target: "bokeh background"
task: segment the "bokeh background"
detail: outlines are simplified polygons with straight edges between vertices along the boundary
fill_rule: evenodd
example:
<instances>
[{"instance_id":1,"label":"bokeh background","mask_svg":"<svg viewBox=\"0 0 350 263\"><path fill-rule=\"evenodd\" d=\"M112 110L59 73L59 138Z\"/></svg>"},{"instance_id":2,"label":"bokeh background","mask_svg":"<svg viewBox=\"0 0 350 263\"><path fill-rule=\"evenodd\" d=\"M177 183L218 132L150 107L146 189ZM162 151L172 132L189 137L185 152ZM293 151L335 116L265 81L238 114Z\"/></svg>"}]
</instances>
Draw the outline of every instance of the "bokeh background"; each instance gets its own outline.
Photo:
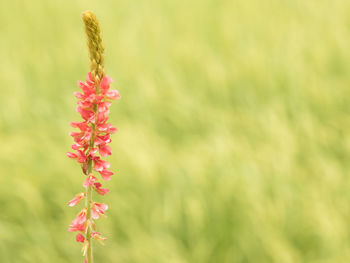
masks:
<instances>
[{"instance_id":1,"label":"bokeh background","mask_svg":"<svg viewBox=\"0 0 350 263\"><path fill-rule=\"evenodd\" d=\"M99 230L108 238L105 246L95 245L96 262L141 263L334 263L350 262L350 119L350 1L344 0L184 0L50 1L0 0L0 263L82 262L80 248L67 228L79 209L67 207L67 201L82 189L83 176L77 163L65 157L72 142L69 123L81 119L75 111L76 101L72 93L78 90L76 82L84 79L89 67L88 54L81 16L82 11L93 9L100 21L106 48L106 72L115 79L114 87L120 91L122 99L111 106L111 121L120 131L112 137L113 156L108 159L118 175L106 184L112 190L104 200L110 207L107 218L98 221Z\"/></svg>"}]
</instances>

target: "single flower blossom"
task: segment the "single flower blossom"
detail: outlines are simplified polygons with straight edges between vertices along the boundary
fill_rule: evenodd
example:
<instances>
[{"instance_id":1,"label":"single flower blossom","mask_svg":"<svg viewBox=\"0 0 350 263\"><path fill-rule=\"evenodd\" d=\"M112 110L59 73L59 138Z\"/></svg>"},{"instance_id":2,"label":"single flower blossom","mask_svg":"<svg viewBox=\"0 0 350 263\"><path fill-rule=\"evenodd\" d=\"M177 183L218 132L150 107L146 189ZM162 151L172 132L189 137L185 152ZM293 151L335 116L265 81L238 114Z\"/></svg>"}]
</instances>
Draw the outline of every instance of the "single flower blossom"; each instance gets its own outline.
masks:
<instances>
[{"instance_id":1,"label":"single flower blossom","mask_svg":"<svg viewBox=\"0 0 350 263\"><path fill-rule=\"evenodd\" d=\"M85 194L86 193L79 193L81 194L77 194L73 199L68 202L68 205L72 207L76 205L84 198Z\"/></svg>"},{"instance_id":2,"label":"single flower blossom","mask_svg":"<svg viewBox=\"0 0 350 263\"><path fill-rule=\"evenodd\" d=\"M98 182L97 182L95 183L94 184L94 190L100 195L104 195L108 193L109 191L110 190L105 188L101 188L102 186L102 184Z\"/></svg>"},{"instance_id":3,"label":"single flower blossom","mask_svg":"<svg viewBox=\"0 0 350 263\"><path fill-rule=\"evenodd\" d=\"M83 224L86 220L87 210L85 207L76 217L72 222L72 225L79 225Z\"/></svg>"},{"instance_id":4,"label":"single flower blossom","mask_svg":"<svg viewBox=\"0 0 350 263\"><path fill-rule=\"evenodd\" d=\"M101 216L104 216L105 214L105 210L109 209L107 204L99 203L94 202L92 205L91 215L93 219L97 219Z\"/></svg>"},{"instance_id":5,"label":"single flower blossom","mask_svg":"<svg viewBox=\"0 0 350 263\"><path fill-rule=\"evenodd\" d=\"M88 188L90 186L92 186L97 179L96 177L91 174L86 178L86 179L83 184L83 187Z\"/></svg>"},{"instance_id":6,"label":"single flower blossom","mask_svg":"<svg viewBox=\"0 0 350 263\"><path fill-rule=\"evenodd\" d=\"M79 242L83 243L85 241L85 237L81 234L77 234L76 237L76 241Z\"/></svg>"},{"instance_id":7,"label":"single flower blossom","mask_svg":"<svg viewBox=\"0 0 350 263\"><path fill-rule=\"evenodd\" d=\"M104 170L100 171L99 172L101 176L104 180L108 181L112 178L111 177L114 173L107 169L102 169Z\"/></svg>"},{"instance_id":8,"label":"single flower blossom","mask_svg":"<svg viewBox=\"0 0 350 263\"><path fill-rule=\"evenodd\" d=\"M73 232L79 231L84 232L85 232L86 228L85 224L71 224L69 227L68 231Z\"/></svg>"}]
</instances>

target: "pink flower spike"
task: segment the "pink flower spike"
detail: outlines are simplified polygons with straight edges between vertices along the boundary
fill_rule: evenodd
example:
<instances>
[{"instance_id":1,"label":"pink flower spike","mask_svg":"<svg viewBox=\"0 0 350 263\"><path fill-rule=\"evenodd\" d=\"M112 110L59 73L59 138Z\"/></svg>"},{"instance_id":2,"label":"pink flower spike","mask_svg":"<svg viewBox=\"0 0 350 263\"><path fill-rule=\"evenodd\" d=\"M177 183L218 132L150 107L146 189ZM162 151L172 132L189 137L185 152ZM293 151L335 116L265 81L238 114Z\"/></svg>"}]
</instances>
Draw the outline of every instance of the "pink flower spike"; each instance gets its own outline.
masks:
<instances>
[{"instance_id":1,"label":"pink flower spike","mask_svg":"<svg viewBox=\"0 0 350 263\"><path fill-rule=\"evenodd\" d=\"M112 178L111 177L114 173L108 170L109 169L105 169L99 172L101 176L104 180L108 181Z\"/></svg>"},{"instance_id":2,"label":"pink flower spike","mask_svg":"<svg viewBox=\"0 0 350 263\"><path fill-rule=\"evenodd\" d=\"M105 145L99 145L99 152L102 157L105 157L112 154L112 150L109 146Z\"/></svg>"},{"instance_id":3,"label":"pink flower spike","mask_svg":"<svg viewBox=\"0 0 350 263\"><path fill-rule=\"evenodd\" d=\"M93 184L97 179L96 177L91 174L86 178L86 179L83 184L83 187L88 188L88 187L93 185Z\"/></svg>"},{"instance_id":4,"label":"pink flower spike","mask_svg":"<svg viewBox=\"0 0 350 263\"><path fill-rule=\"evenodd\" d=\"M115 89L111 89L110 85L113 81L110 77L105 75L103 59L104 55L104 50L100 35L98 22L94 14L90 11L82 12L82 17L87 35L91 65L85 81L78 81L78 86L77 90L74 94L76 101L75 109L81 120L71 122L70 126L74 128L70 135L74 141L70 148L74 149L66 153L68 157L78 162L84 176L82 180L83 192L76 195L73 199L68 202L68 206L82 206L69 226L68 231L74 232L76 242L81 243L83 257L85 263L93 261L92 243L98 241L102 243L106 238L101 235L97 230L95 220L105 215L108 205L101 202L96 202L95 197L100 199L109 193L109 189L103 187L102 180L110 180L113 173L109 169L111 165L105 158L112 155L112 149L109 145L111 142L111 134L118 130L109 122L110 107L114 101L120 98L119 92ZM98 171L101 175L102 179L97 175Z\"/></svg>"},{"instance_id":5,"label":"pink flower spike","mask_svg":"<svg viewBox=\"0 0 350 263\"><path fill-rule=\"evenodd\" d=\"M76 194L75 198L74 198L68 202L68 205L72 207L76 205L84 198L85 194L86 193L81 193L77 195Z\"/></svg>"},{"instance_id":6,"label":"pink flower spike","mask_svg":"<svg viewBox=\"0 0 350 263\"><path fill-rule=\"evenodd\" d=\"M77 234L76 237L76 241L79 242L83 243L85 241L85 237L81 234Z\"/></svg>"}]
</instances>

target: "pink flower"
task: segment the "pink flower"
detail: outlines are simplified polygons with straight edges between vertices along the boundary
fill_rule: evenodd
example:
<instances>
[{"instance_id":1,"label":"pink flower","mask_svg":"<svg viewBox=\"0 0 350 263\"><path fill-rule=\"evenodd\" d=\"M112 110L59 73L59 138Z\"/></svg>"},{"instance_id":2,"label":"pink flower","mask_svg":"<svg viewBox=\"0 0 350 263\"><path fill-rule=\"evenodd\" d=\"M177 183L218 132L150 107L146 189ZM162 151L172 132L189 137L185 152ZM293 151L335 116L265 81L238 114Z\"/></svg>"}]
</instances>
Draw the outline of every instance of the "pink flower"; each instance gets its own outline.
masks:
<instances>
[{"instance_id":1,"label":"pink flower","mask_svg":"<svg viewBox=\"0 0 350 263\"><path fill-rule=\"evenodd\" d=\"M74 152L67 152L68 157L75 160L80 163L84 174L87 175L83 183L83 187L90 193L91 187L98 194L102 196L108 194L109 189L101 187L102 185L92 173L92 168L99 173L104 180L110 180L113 173L109 170L110 164L105 160L100 158L112 155L112 149L108 145L111 141L110 135L118 130L112 124L107 123L112 101L120 98L120 93L116 90L111 90L110 86L112 79L105 75L100 82L98 87L90 73L88 73L85 82L79 81L78 84L82 91L73 93L77 99L77 105L76 110L81 116L83 120L79 122L71 122L70 125L79 130L70 133L74 140L74 144L71 146ZM107 204L94 202L90 198L90 201L85 208L80 211L69 226L68 232L81 232L76 235L76 241L83 243L83 255L85 256L90 243L86 236L87 230L92 231L90 238L101 242L106 239L99 232L95 232L96 226L93 220L105 215L105 211L109 208ZM77 195L67 203L70 206L75 206L88 194L84 192Z\"/></svg>"},{"instance_id":2,"label":"pink flower","mask_svg":"<svg viewBox=\"0 0 350 263\"><path fill-rule=\"evenodd\" d=\"M99 172L101 176L104 180L108 181L112 178L110 178L114 173L110 171L107 169L102 169L104 170L100 171Z\"/></svg>"},{"instance_id":3,"label":"pink flower","mask_svg":"<svg viewBox=\"0 0 350 263\"><path fill-rule=\"evenodd\" d=\"M76 217L72 222L72 225L79 225L83 224L86 220L87 210L85 207Z\"/></svg>"},{"instance_id":4,"label":"pink flower","mask_svg":"<svg viewBox=\"0 0 350 263\"><path fill-rule=\"evenodd\" d=\"M102 123L104 124L99 124L97 128L99 132L114 133L117 131L117 128L113 127L110 123Z\"/></svg>"},{"instance_id":5,"label":"pink flower","mask_svg":"<svg viewBox=\"0 0 350 263\"><path fill-rule=\"evenodd\" d=\"M87 160L86 156L83 151L79 150L77 150L77 153L73 153L69 152L66 153L68 157L74 159L78 159L76 160L80 163L82 163L86 162L86 158Z\"/></svg>"},{"instance_id":6,"label":"pink flower","mask_svg":"<svg viewBox=\"0 0 350 263\"><path fill-rule=\"evenodd\" d=\"M104 94L109 90L110 86L109 84L113 82L113 81L110 77L106 76L104 77L103 77L100 83L100 86L102 94Z\"/></svg>"},{"instance_id":7,"label":"pink flower","mask_svg":"<svg viewBox=\"0 0 350 263\"><path fill-rule=\"evenodd\" d=\"M86 228L84 224L71 224L69 227L68 231L73 232L79 231L81 232L85 232Z\"/></svg>"},{"instance_id":8,"label":"pink flower","mask_svg":"<svg viewBox=\"0 0 350 263\"><path fill-rule=\"evenodd\" d=\"M95 145L104 145L111 142L110 135L111 134L105 134L107 135L100 136L96 136L95 141Z\"/></svg>"},{"instance_id":9,"label":"pink flower","mask_svg":"<svg viewBox=\"0 0 350 263\"><path fill-rule=\"evenodd\" d=\"M101 170L108 169L110 166L110 164L106 161L103 160L98 157L94 157L94 169L97 171L103 171Z\"/></svg>"},{"instance_id":10,"label":"pink flower","mask_svg":"<svg viewBox=\"0 0 350 263\"><path fill-rule=\"evenodd\" d=\"M85 146L80 144L76 143L78 144L73 144L72 147L73 150L78 150L83 147ZM70 154L72 154L71 152Z\"/></svg>"},{"instance_id":11,"label":"pink flower","mask_svg":"<svg viewBox=\"0 0 350 263\"><path fill-rule=\"evenodd\" d=\"M120 95L118 91L116 90L109 90L105 95L107 99L115 100L120 99Z\"/></svg>"},{"instance_id":12,"label":"pink flower","mask_svg":"<svg viewBox=\"0 0 350 263\"><path fill-rule=\"evenodd\" d=\"M90 130L88 131L92 130L91 129L88 125L86 121L82 122L71 122L70 125L74 128L78 128L82 131Z\"/></svg>"},{"instance_id":13,"label":"pink flower","mask_svg":"<svg viewBox=\"0 0 350 263\"><path fill-rule=\"evenodd\" d=\"M105 188L101 188L102 186L102 184L98 182L94 183L94 188L96 192L100 195L104 195L108 193L109 191L110 190Z\"/></svg>"},{"instance_id":14,"label":"pink flower","mask_svg":"<svg viewBox=\"0 0 350 263\"><path fill-rule=\"evenodd\" d=\"M98 104L98 111L101 113L108 114L109 112L109 106L112 104L109 102L102 102Z\"/></svg>"},{"instance_id":15,"label":"pink flower","mask_svg":"<svg viewBox=\"0 0 350 263\"><path fill-rule=\"evenodd\" d=\"M84 198L85 194L86 193L80 193L76 195L73 199L68 202L68 205L72 207L76 205Z\"/></svg>"},{"instance_id":16,"label":"pink flower","mask_svg":"<svg viewBox=\"0 0 350 263\"><path fill-rule=\"evenodd\" d=\"M98 148L91 148L89 152L89 155L91 158L94 157L95 154L98 150Z\"/></svg>"},{"instance_id":17,"label":"pink flower","mask_svg":"<svg viewBox=\"0 0 350 263\"><path fill-rule=\"evenodd\" d=\"M91 215L93 219L98 219L100 215L104 215L105 214L105 210L109 209L107 204L99 203L94 203L96 202L92 203L92 206Z\"/></svg>"},{"instance_id":18,"label":"pink flower","mask_svg":"<svg viewBox=\"0 0 350 263\"><path fill-rule=\"evenodd\" d=\"M77 154L69 152L66 153L66 155L70 158L75 159L79 156Z\"/></svg>"},{"instance_id":19,"label":"pink flower","mask_svg":"<svg viewBox=\"0 0 350 263\"><path fill-rule=\"evenodd\" d=\"M88 188L88 187L93 185L93 184L97 179L96 177L91 174L86 178L86 179L83 184L83 187Z\"/></svg>"},{"instance_id":20,"label":"pink flower","mask_svg":"<svg viewBox=\"0 0 350 263\"><path fill-rule=\"evenodd\" d=\"M79 242L83 243L85 241L85 237L81 234L77 234L76 237L76 241Z\"/></svg>"},{"instance_id":21,"label":"pink flower","mask_svg":"<svg viewBox=\"0 0 350 263\"><path fill-rule=\"evenodd\" d=\"M78 106L76 109L76 111L80 113L82 118L86 121L90 123L95 123L95 115L93 111L88 110L81 108L83 107Z\"/></svg>"},{"instance_id":22,"label":"pink flower","mask_svg":"<svg viewBox=\"0 0 350 263\"><path fill-rule=\"evenodd\" d=\"M92 132L91 128L87 129L82 129L81 132L70 132L70 136L72 136L73 137L75 142L83 145L84 143L88 143L91 137L91 132Z\"/></svg>"},{"instance_id":23,"label":"pink flower","mask_svg":"<svg viewBox=\"0 0 350 263\"><path fill-rule=\"evenodd\" d=\"M99 145L99 152L102 157L105 157L112 154L112 150L109 146L105 145Z\"/></svg>"}]
</instances>

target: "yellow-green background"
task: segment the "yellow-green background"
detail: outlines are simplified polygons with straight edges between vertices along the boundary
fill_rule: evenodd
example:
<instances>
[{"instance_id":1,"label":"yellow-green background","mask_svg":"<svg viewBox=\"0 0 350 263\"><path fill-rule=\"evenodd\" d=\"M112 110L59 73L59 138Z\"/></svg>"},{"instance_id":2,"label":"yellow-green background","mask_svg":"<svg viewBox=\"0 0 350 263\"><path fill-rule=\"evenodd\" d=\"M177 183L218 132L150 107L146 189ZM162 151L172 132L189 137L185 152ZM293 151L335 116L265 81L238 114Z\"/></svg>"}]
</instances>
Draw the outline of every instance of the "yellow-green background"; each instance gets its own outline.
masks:
<instances>
[{"instance_id":1,"label":"yellow-green background","mask_svg":"<svg viewBox=\"0 0 350 263\"><path fill-rule=\"evenodd\" d=\"M78 90L76 82L85 78L89 64L81 12L88 9L93 10L100 20L106 48L106 72L116 80L113 86L120 91L122 99L113 104L110 119L119 129L112 142L113 156L108 159L118 175L105 185L112 191L102 200L110 205L108 217L98 221L99 230L108 238L105 246L95 245L96 263L269 263L343 263L350 261L350 1L343 0L135 0L101 1L0 0L0 263L82 262L80 247L66 228L79 210L65 205L81 188L83 177L78 164L65 156L72 142L69 122L81 119L75 111L76 101L72 93Z\"/></svg>"}]
</instances>

